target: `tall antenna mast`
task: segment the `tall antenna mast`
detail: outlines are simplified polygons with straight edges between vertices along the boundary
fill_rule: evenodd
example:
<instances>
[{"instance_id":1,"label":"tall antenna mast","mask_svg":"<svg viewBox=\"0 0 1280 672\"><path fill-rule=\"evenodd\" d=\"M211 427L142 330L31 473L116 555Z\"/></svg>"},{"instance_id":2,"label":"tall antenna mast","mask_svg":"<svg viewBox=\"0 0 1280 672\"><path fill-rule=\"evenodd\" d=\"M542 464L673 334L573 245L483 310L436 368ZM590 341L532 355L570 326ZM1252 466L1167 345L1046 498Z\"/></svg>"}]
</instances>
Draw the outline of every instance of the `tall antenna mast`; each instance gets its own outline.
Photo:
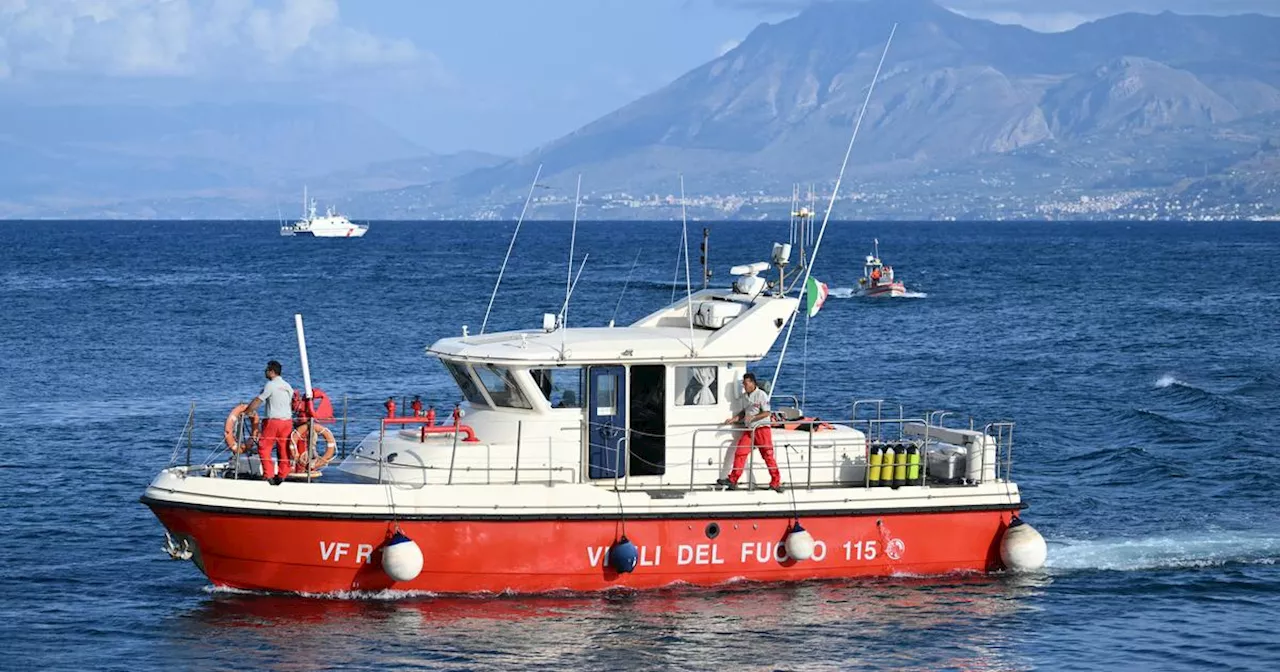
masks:
<instances>
[{"instance_id":1,"label":"tall antenna mast","mask_svg":"<svg viewBox=\"0 0 1280 672\"><path fill-rule=\"evenodd\" d=\"M694 308L692 301L690 267L688 249L688 236L685 188L683 175L681 173L680 178L682 216L682 241L684 250L686 277L687 307L690 335L690 340L689 344L691 356L695 355L693 314Z\"/></svg>"},{"instance_id":2,"label":"tall antenna mast","mask_svg":"<svg viewBox=\"0 0 1280 672\"><path fill-rule=\"evenodd\" d=\"M525 202L519 216L505 256L483 319L480 334L484 334L491 311L510 256L512 251L522 223L532 198L543 164L539 164Z\"/></svg>"},{"instance_id":3,"label":"tall antenna mast","mask_svg":"<svg viewBox=\"0 0 1280 672\"><path fill-rule=\"evenodd\" d=\"M565 304L562 312L561 325L562 341L561 358L565 357L565 348L567 328L567 320L568 304L572 289L574 249L576 240L576 226L578 218L581 188L581 174L578 174L574 211L571 230L571 238L567 268Z\"/></svg>"},{"instance_id":4,"label":"tall antenna mast","mask_svg":"<svg viewBox=\"0 0 1280 672\"><path fill-rule=\"evenodd\" d=\"M700 259L702 270L702 289L706 290L712 274L709 265L709 228L704 227L702 231L702 241L700 249L701 253Z\"/></svg>"},{"instance_id":5,"label":"tall antenna mast","mask_svg":"<svg viewBox=\"0 0 1280 672\"><path fill-rule=\"evenodd\" d=\"M829 222L850 157L873 93L879 78L898 25L894 23L856 122L821 225L810 260L809 267L805 269L804 277L800 285L800 290L788 327L787 332L771 381L771 392L778 389L777 383L781 368L784 362L787 348L796 322L795 316L804 304L804 300L812 267L815 263Z\"/></svg>"}]
</instances>

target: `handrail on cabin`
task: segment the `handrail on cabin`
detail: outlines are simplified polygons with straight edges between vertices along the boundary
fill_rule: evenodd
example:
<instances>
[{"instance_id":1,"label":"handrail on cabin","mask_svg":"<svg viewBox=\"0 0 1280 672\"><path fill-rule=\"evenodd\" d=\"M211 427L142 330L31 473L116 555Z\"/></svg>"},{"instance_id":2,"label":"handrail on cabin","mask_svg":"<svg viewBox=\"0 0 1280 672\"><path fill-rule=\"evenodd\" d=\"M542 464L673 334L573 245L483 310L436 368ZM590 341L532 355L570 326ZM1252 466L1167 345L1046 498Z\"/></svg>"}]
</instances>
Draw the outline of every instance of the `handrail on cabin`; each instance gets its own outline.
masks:
<instances>
[{"instance_id":1,"label":"handrail on cabin","mask_svg":"<svg viewBox=\"0 0 1280 672\"><path fill-rule=\"evenodd\" d=\"M424 440L427 435L444 434L455 434L460 432L465 435L464 442L479 442L473 429L469 425L461 424L437 425L428 425L429 419L424 416L407 416L403 417L381 418L382 426L391 425L422 424L421 435Z\"/></svg>"}]
</instances>

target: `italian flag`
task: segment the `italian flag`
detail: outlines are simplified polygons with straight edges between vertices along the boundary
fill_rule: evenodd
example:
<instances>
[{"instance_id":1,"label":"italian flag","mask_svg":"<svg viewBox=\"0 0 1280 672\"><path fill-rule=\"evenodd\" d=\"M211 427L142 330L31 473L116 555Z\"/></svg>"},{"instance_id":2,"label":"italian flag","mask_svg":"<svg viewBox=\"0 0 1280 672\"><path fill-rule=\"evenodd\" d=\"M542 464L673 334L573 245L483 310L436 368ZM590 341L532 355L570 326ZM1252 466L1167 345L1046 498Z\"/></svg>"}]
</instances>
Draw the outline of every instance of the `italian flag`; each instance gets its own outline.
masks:
<instances>
[{"instance_id":1,"label":"italian flag","mask_svg":"<svg viewBox=\"0 0 1280 672\"><path fill-rule=\"evenodd\" d=\"M820 311L828 296L829 290L827 285L810 276L806 285L807 305L807 311L808 317L813 317Z\"/></svg>"}]
</instances>

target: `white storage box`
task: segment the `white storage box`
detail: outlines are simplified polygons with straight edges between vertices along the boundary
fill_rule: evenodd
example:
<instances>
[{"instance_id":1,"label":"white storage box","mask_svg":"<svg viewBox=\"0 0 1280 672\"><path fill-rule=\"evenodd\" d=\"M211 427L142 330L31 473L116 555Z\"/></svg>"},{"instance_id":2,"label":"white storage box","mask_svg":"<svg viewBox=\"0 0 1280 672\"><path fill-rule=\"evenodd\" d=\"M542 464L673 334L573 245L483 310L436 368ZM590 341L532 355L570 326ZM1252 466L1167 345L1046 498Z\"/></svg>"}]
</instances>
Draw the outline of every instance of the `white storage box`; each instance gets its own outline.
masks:
<instances>
[{"instance_id":1,"label":"white storage box","mask_svg":"<svg viewBox=\"0 0 1280 672\"><path fill-rule=\"evenodd\" d=\"M694 326L711 329L719 329L744 312L747 306L741 303L725 301L705 301L695 305Z\"/></svg>"}]
</instances>

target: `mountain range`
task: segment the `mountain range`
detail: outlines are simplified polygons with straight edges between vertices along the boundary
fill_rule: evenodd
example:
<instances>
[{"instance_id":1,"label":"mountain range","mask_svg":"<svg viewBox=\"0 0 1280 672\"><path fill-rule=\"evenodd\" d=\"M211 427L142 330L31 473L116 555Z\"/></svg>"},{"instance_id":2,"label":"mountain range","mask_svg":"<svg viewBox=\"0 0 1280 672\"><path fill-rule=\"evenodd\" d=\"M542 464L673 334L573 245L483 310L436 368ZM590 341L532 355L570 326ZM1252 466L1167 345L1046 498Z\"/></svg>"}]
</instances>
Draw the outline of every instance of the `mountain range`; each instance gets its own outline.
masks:
<instances>
[{"instance_id":1,"label":"mountain range","mask_svg":"<svg viewBox=\"0 0 1280 672\"><path fill-rule=\"evenodd\" d=\"M652 93L524 156L508 159L487 155L433 156L351 110L273 110L268 127L206 135L197 124L143 137L116 130L109 120L72 136L21 141L0 129L0 151L15 149L22 159L0 158L0 194L0 215L44 215L51 198L88 201L129 192L119 167L140 161L136 176L151 193L117 200L160 215L185 216L180 208L252 211L282 177L309 176L328 187L354 215L386 218L509 216L517 210L538 165L548 188L534 216L561 217L571 211L572 183L582 174L590 216L668 216L679 173L685 175L702 217L769 216L760 193L788 198L796 181L829 189L892 25L898 27L852 158L849 217L1108 216L1106 208L1070 206L1077 202L1153 203L1195 197L1280 212L1279 180L1271 169L1280 159L1280 18L1259 15L1209 16L1122 14L1053 34L961 16L928 0L869 0L814 4L789 20L759 26L734 48ZM48 178L71 157L82 166L65 185ZM185 117L232 119L232 109L185 109ZM155 207L160 192L178 209ZM29 206L33 188L47 206ZM26 160L48 172L16 165Z\"/></svg>"}]
</instances>

